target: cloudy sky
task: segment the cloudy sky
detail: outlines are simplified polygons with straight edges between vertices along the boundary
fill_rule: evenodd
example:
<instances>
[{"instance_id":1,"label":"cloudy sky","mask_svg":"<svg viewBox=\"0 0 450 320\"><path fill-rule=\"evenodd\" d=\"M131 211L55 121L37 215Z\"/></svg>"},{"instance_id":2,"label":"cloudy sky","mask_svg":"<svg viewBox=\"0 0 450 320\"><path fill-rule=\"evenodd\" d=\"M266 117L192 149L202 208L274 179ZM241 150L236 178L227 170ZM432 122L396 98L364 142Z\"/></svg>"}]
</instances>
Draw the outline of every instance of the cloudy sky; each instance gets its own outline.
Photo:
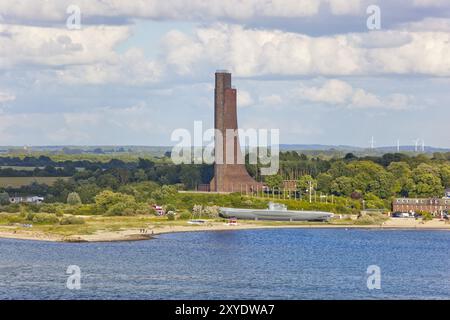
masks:
<instances>
[{"instance_id":1,"label":"cloudy sky","mask_svg":"<svg viewBox=\"0 0 450 320\"><path fill-rule=\"evenodd\" d=\"M373 135L377 145L412 144L414 139L424 139L427 145L450 147L450 0L163 0L0 0L0 145L169 145L172 131L178 128L192 129L194 120L202 120L206 128L213 126L213 85L215 69L231 70L238 92L239 125L245 128L280 128L281 143L368 145ZM367 20L373 22L369 5L379 6L381 15L381 30L369 30ZM79 8L81 18L78 30L76 14Z\"/></svg>"}]
</instances>

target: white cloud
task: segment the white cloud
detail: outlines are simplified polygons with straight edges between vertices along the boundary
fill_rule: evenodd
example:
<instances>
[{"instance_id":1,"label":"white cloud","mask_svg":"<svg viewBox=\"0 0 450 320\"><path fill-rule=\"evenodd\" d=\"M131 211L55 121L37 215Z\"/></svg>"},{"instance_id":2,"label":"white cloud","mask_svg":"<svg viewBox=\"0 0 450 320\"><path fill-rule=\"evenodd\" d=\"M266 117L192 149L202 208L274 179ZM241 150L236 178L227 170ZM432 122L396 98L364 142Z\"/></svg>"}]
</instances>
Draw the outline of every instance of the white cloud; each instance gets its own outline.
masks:
<instances>
[{"instance_id":1,"label":"white cloud","mask_svg":"<svg viewBox=\"0 0 450 320\"><path fill-rule=\"evenodd\" d=\"M168 61L181 74L187 71L198 72L195 68L198 64L210 70L218 66L230 69L238 76L252 76L272 74L283 74L287 75L320 73L341 74L350 74L359 72L358 68L359 52L349 46L344 36L313 38L304 35L277 31L246 29L240 26L219 24L212 27L197 29L193 36L177 36L174 41L172 32L165 40L165 47L167 51Z\"/></svg>"},{"instance_id":2,"label":"white cloud","mask_svg":"<svg viewBox=\"0 0 450 320\"><path fill-rule=\"evenodd\" d=\"M310 87L303 86L297 91L297 95L300 99L318 103L332 104L333 105L342 106L351 109L367 109L372 108L398 110L402 110L407 109L411 105L413 98L406 95L397 93L384 97L380 97L372 93L360 88L354 88L349 84L341 80L333 79L325 82L322 86Z\"/></svg>"},{"instance_id":3,"label":"white cloud","mask_svg":"<svg viewBox=\"0 0 450 320\"><path fill-rule=\"evenodd\" d=\"M447 6L450 7L450 2L449 4L448 0L414 0L413 2L414 6L421 7L443 7Z\"/></svg>"},{"instance_id":4,"label":"white cloud","mask_svg":"<svg viewBox=\"0 0 450 320\"><path fill-rule=\"evenodd\" d=\"M197 62L198 56L202 54L203 48L200 43L196 43L188 36L178 30L174 30L167 33L164 38L162 45L167 53L165 56L165 60L168 65L174 66L177 72L182 75L192 73L193 71L193 64Z\"/></svg>"},{"instance_id":5,"label":"white cloud","mask_svg":"<svg viewBox=\"0 0 450 320\"><path fill-rule=\"evenodd\" d=\"M349 97L353 94L353 88L347 83L343 81L333 79L328 81L321 87L304 87L300 88L300 96L304 99L314 102L323 102L333 104L342 104L348 101Z\"/></svg>"},{"instance_id":6,"label":"white cloud","mask_svg":"<svg viewBox=\"0 0 450 320\"><path fill-rule=\"evenodd\" d=\"M359 88L354 90L353 91L351 95L349 107L352 108L381 108L385 107L389 108L389 105L384 105L380 98L376 96L377 95L365 91L365 90Z\"/></svg>"},{"instance_id":7,"label":"white cloud","mask_svg":"<svg viewBox=\"0 0 450 320\"><path fill-rule=\"evenodd\" d=\"M15 95L8 92L6 92L0 91L0 103L3 103L13 101L16 99Z\"/></svg>"},{"instance_id":8,"label":"white cloud","mask_svg":"<svg viewBox=\"0 0 450 320\"><path fill-rule=\"evenodd\" d=\"M271 30L245 29L241 26L217 24L211 27L197 29L194 35L183 35L178 32L169 34L164 43L169 62L179 74L202 72L202 67L206 70L216 69L218 66L229 69L238 76L247 77L270 75L319 75L332 76L398 74L421 74L435 76L450 76L450 33L442 32L410 32L402 30L392 31L380 31L375 33L359 33L320 37L312 37L300 34Z\"/></svg>"},{"instance_id":9,"label":"white cloud","mask_svg":"<svg viewBox=\"0 0 450 320\"><path fill-rule=\"evenodd\" d=\"M362 1L360 0L328 0L329 2L331 12L336 15L341 15L356 14L360 13L362 5Z\"/></svg>"},{"instance_id":10,"label":"white cloud","mask_svg":"<svg viewBox=\"0 0 450 320\"><path fill-rule=\"evenodd\" d=\"M53 79L73 84L99 84L112 83L135 84L152 83L158 81L162 75L163 67L158 62L147 59L141 49L132 48L121 54L116 53L115 47L129 37L131 33L129 26L93 26L79 30L70 30L53 28L11 25L0 25L0 33L8 36L0 36L0 69L10 69L19 68L25 65L31 70L49 70L53 75Z\"/></svg>"},{"instance_id":11,"label":"white cloud","mask_svg":"<svg viewBox=\"0 0 450 320\"><path fill-rule=\"evenodd\" d=\"M237 106L240 107L246 107L251 106L254 102L254 101L251 95L248 91L242 90L237 90Z\"/></svg>"},{"instance_id":12,"label":"white cloud","mask_svg":"<svg viewBox=\"0 0 450 320\"><path fill-rule=\"evenodd\" d=\"M283 103L283 100L281 96L277 94L270 94L272 95L263 96L259 98L259 100L262 104L267 105L271 105L271 106L275 105L279 105Z\"/></svg>"},{"instance_id":13,"label":"white cloud","mask_svg":"<svg viewBox=\"0 0 450 320\"><path fill-rule=\"evenodd\" d=\"M62 28L51 28L0 24L0 34L5 35L0 37L0 57L1 59L0 68L5 68L12 67L19 64L26 64L52 66L88 64L99 61L107 63L112 62L117 59L117 55L114 51L115 46L129 37L130 33L129 27L123 26L97 26L87 27L80 30L69 30Z\"/></svg>"},{"instance_id":14,"label":"white cloud","mask_svg":"<svg viewBox=\"0 0 450 320\"><path fill-rule=\"evenodd\" d=\"M154 109L144 104L139 104L131 107L117 108L105 107L83 112L49 113L0 113L0 145L16 145L68 144L87 144L91 143L100 144L126 144L133 141L145 144L146 137L156 136L158 134L170 136L168 128L154 118Z\"/></svg>"},{"instance_id":15,"label":"white cloud","mask_svg":"<svg viewBox=\"0 0 450 320\"><path fill-rule=\"evenodd\" d=\"M136 85L140 85L158 82L162 76L163 68L158 62L148 60L140 49L132 48L121 55L117 55L116 59L111 63L101 61L86 65L76 66L72 66L63 70L56 71L57 78L62 81L69 84L109 84L113 83L117 84Z\"/></svg>"},{"instance_id":16,"label":"white cloud","mask_svg":"<svg viewBox=\"0 0 450 320\"><path fill-rule=\"evenodd\" d=\"M336 15L349 14L357 14L362 3L368 0L234 0L192 0L188 1L182 0L137 0L133 1L113 0L48 0L44 1L28 0L1 0L0 5L0 13L7 21L25 21L29 22L38 21L46 21L64 23L68 16L66 10L69 5L74 4L80 7L82 19L93 17L120 17L158 19L177 19L181 20L192 19L200 19L207 20L224 18L240 20L258 17L302 17L318 15L321 5L329 6L331 12Z\"/></svg>"},{"instance_id":17,"label":"white cloud","mask_svg":"<svg viewBox=\"0 0 450 320\"><path fill-rule=\"evenodd\" d=\"M450 32L450 19L439 18L427 17L422 20L413 22L406 23L399 26L399 29L402 29L417 32L431 31L440 32Z\"/></svg>"},{"instance_id":18,"label":"white cloud","mask_svg":"<svg viewBox=\"0 0 450 320\"><path fill-rule=\"evenodd\" d=\"M178 76L204 75L218 68L229 68L236 76L247 77L282 75L308 76L313 75L334 76L395 74L400 75L417 74L433 76L450 76L450 30L444 31L449 21L437 19L402 25L399 29L374 32L343 34L331 36L313 37L301 34L276 30L247 29L239 25L219 24L196 29L192 35L176 30L168 32L164 37L158 60L149 60L141 49L132 48L121 54L116 52L116 47L131 36L131 26L91 26L78 30L50 27L41 27L0 24L0 69L27 68L34 71L34 67L51 69L56 80L73 84L85 83L90 84L120 83L135 85L154 83L165 77ZM421 27L434 29L436 31L422 31ZM340 2L336 0L335 4L339 6Z\"/></svg>"}]
</instances>

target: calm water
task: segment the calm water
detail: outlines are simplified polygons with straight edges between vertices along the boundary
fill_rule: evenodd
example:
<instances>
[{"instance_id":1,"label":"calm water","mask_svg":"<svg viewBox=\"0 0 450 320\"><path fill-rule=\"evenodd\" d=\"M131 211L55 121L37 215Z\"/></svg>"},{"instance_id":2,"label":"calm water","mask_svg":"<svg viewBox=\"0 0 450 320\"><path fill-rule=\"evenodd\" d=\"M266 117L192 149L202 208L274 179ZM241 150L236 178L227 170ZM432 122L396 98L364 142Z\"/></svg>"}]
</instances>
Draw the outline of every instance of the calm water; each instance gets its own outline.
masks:
<instances>
[{"instance_id":1,"label":"calm water","mask_svg":"<svg viewBox=\"0 0 450 320\"><path fill-rule=\"evenodd\" d=\"M0 239L0 299L220 299L367 299L378 298L387 299L418 298L435 299L450 298L450 232L440 231L398 231L327 229L274 229L270 230L256 230L167 234L150 241L130 242L69 244ZM78 291L66 289L66 270L69 265L79 265L82 273L82 288ZM381 290L368 290L366 283L368 265L378 265L381 269Z\"/></svg>"}]
</instances>

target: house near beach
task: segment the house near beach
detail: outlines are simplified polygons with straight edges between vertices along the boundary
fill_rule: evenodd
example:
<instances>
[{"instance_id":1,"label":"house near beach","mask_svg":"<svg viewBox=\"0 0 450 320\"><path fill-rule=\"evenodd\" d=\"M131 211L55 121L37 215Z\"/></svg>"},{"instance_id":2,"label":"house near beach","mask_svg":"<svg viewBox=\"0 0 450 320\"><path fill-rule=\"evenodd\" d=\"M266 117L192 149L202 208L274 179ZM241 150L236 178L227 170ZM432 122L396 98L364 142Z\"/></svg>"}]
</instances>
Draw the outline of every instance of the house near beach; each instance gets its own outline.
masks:
<instances>
[{"instance_id":1,"label":"house near beach","mask_svg":"<svg viewBox=\"0 0 450 320\"><path fill-rule=\"evenodd\" d=\"M450 198L398 198L393 200L393 212L414 213L421 211L429 212L436 216L442 215L450 212Z\"/></svg>"}]
</instances>

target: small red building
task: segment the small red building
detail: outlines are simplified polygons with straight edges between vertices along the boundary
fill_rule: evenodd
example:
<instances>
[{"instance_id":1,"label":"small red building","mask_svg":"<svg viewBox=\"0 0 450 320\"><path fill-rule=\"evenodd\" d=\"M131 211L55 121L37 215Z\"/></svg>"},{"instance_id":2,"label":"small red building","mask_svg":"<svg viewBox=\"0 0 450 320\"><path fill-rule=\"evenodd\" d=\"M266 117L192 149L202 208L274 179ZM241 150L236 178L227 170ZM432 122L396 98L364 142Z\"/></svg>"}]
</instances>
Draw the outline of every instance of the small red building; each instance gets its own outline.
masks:
<instances>
[{"instance_id":1,"label":"small red building","mask_svg":"<svg viewBox=\"0 0 450 320\"><path fill-rule=\"evenodd\" d=\"M165 214L165 211L162 206L159 206L155 204L155 205L152 206L152 207L156 212L159 216L161 216Z\"/></svg>"}]
</instances>

